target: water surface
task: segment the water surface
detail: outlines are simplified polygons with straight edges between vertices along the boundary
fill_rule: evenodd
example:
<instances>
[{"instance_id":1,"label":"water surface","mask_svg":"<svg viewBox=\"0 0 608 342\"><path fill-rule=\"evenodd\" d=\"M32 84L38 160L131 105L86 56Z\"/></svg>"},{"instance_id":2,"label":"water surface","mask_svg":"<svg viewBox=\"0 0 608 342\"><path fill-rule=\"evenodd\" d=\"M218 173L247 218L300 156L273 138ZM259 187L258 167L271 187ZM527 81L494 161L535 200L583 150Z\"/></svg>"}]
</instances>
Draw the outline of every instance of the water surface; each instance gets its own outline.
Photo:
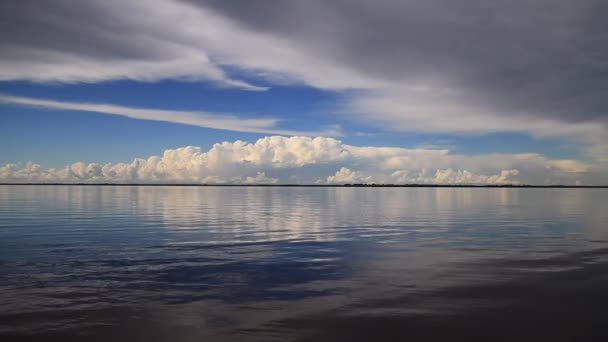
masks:
<instances>
[{"instance_id":1,"label":"water surface","mask_svg":"<svg viewBox=\"0 0 608 342\"><path fill-rule=\"evenodd\" d=\"M608 304L608 189L416 188L159 187L132 186L0 186L0 339L5 340L215 341L334 341L484 339L505 340L584 340L594 337L605 341L608 334L603 314Z\"/></svg>"}]
</instances>

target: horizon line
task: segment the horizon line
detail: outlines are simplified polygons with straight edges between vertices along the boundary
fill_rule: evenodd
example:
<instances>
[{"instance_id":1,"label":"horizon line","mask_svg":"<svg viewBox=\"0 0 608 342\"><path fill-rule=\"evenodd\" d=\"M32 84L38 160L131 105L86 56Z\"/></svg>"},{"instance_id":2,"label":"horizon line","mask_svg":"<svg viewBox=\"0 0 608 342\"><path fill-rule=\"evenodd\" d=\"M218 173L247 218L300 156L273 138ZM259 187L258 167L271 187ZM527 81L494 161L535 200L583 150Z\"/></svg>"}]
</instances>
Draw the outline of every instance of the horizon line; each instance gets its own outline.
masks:
<instances>
[{"instance_id":1,"label":"horizon line","mask_svg":"<svg viewBox=\"0 0 608 342\"><path fill-rule=\"evenodd\" d=\"M361 183L345 184L216 184L194 183L8 183L0 182L0 186L8 185L31 186L182 186L205 187L374 187L378 188L383 187L403 188L410 187L430 187L437 188L441 187L464 188L608 188L608 185L545 185L523 184L418 184L414 183L410 184L359 184Z\"/></svg>"}]
</instances>

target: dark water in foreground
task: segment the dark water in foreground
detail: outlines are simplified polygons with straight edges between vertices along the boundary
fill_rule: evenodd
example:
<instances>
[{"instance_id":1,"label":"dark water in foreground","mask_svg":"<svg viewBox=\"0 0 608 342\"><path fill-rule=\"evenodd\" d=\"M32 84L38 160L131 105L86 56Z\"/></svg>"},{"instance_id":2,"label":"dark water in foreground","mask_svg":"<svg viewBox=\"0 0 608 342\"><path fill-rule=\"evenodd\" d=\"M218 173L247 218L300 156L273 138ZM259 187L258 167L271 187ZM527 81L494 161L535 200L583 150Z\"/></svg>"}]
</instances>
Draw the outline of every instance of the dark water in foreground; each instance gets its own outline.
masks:
<instances>
[{"instance_id":1,"label":"dark water in foreground","mask_svg":"<svg viewBox=\"0 0 608 342\"><path fill-rule=\"evenodd\" d=\"M0 340L115 341L353 341L490 339L497 340L608 340L608 189L367 188L159 187L0 186Z\"/></svg>"}]
</instances>

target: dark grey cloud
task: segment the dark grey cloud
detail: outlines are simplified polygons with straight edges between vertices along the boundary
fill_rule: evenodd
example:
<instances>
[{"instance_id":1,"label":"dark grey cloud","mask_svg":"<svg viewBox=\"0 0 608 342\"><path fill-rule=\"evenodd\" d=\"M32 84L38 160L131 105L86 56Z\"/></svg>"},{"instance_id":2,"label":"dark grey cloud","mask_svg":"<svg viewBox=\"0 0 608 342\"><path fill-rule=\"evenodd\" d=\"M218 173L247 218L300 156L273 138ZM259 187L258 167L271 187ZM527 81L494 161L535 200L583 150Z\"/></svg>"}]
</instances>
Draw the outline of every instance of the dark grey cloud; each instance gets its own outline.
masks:
<instances>
[{"instance_id":1,"label":"dark grey cloud","mask_svg":"<svg viewBox=\"0 0 608 342\"><path fill-rule=\"evenodd\" d=\"M608 123L608 23L603 16L608 10L608 2L601 0L520 0L504 1L468 0L374 0L268 0L246 1L202 0L5 0L0 3L0 80L17 79L75 81L97 81L120 78L151 80L166 78L206 79L251 90L263 90L244 82L228 78L221 68L227 64L272 75L283 73L298 76L305 83L330 89L344 89L350 81L358 83L354 87L387 93L400 85L425 84L458 90L457 102L497 113L502 116L556 120L563 124L586 122ZM340 67L346 68L324 78L343 77L339 82L323 82L324 74ZM452 99L443 94L424 101L449 103ZM275 42L266 38L289 42L290 46L276 50ZM397 88L390 96L400 95Z\"/></svg>"},{"instance_id":2,"label":"dark grey cloud","mask_svg":"<svg viewBox=\"0 0 608 342\"><path fill-rule=\"evenodd\" d=\"M15 58L15 51L19 48L47 49L87 56L116 59L151 58L164 54L154 45L145 44L145 32L140 32L137 23L137 18L129 19L126 12L121 15L120 7L114 7L101 1L85 1L63 0L50 1L20 0L5 0L0 3L0 59ZM132 39L135 35L140 35L139 44L137 39ZM32 58L31 52L23 57Z\"/></svg>"},{"instance_id":3,"label":"dark grey cloud","mask_svg":"<svg viewBox=\"0 0 608 342\"><path fill-rule=\"evenodd\" d=\"M321 56L349 66L365 74L399 82L415 79L431 79L449 87L457 87L476 103L516 115L544 115L569 122L608 119L608 22L604 16L608 11L608 2L600 0L529 0L497 1L473 0L377 1L355 0L273 0L251 1L191 0L195 4L231 18L248 29L288 39Z\"/></svg>"},{"instance_id":4,"label":"dark grey cloud","mask_svg":"<svg viewBox=\"0 0 608 342\"><path fill-rule=\"evenodd\" d=\"M188 32L190 24L184 25L177 20L189 8L179 7L177 1L159 0L142 1L138 0L5 0L0 3L0 80L21 80L75 82L93 82L125 78L148 81L169 78L176 78L188 80L209 80L217 82L224 86L230 86L253 90L264 89L236 80L229 79L220 67L214 64L204 48L198 43L199 39Z\"/></svg>"}]
</instances>

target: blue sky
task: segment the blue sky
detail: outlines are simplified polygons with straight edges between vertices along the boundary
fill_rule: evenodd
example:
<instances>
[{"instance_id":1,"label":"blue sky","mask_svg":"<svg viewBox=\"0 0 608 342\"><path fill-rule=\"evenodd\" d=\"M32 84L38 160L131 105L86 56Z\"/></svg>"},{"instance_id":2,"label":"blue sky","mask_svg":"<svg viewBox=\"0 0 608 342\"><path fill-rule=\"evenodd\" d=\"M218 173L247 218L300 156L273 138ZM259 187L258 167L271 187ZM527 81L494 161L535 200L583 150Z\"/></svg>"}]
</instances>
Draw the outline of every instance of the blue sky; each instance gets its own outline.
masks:
<instances>
[{"instance_id":1,"label":"blue sky","mask_svg":"<svg viewBox=\"0 0 608 342\"><path fill-rule=\"evenodd\" d=\"M387 0L372 4L357 1L335 7L323 2L305 5L295 2L266 4L252 14L246 5L234 7L212 1L175 2L171 0L108 2L88 0L77 5L65 3L13 6L2 14L9 21L22 18L14 31L0 36L0 118L0 177L7 181L25 181L242 182L256 181L321 183L343 177L343 182L499 182L596 184L606 181L607 127L600 75L586 80L577 75L596 72L592 60L588 66L572 61L579 73L568 73L537 56L562 53L572 59L577 57L553 31L554 26L570 20L569 14L558 10L549 17L534 17L522 12L521 22L503 23L501 13L521 11L507 5L492 9L495 20L471 28L469 15L481 9L479 1L465 1L457 11L448 2L443 9L431 9L417 1L396 6ZM206 164L170 165L168 159L143 167L140 162L128 176L121 173L136 158L146 159L193 145L211 159L214 143L248 141L245 147L230 145L230 157L213 167ZM535 52L513 55L511 47L530 43L510 33L531 25L538 45L529 47ZM584 59L605 52L592 47L597 28L585 22L575 32L590 40ZM273 140L271 147L255 143L270 136L307 136L309 140ZM322 149L338 143L339 158ZM309 25L303 16L315 14L319 27ZM415 27L421 35L394 33ZM190 163L199 155L189 152L181 156ZM443 47L452 43L445 35L462 44L449 49ZM404 14L400 20L393 17L393 11ZM151 175L142 173L149 168L156 170ZM135 18L137 12L151 21ZM171 21L174 25L149 25ZM94 166L109 164L103 171ZM558 76L570 82L565 86ZM271 15L280 10L281 18ZM388 147L400 148L389 153Z\"/></svg>"},{"instance_id":2,"label":"blue sky","mask_svg":"<svg viewBox=\"0 0 608 342\"><path fill-rule=\"evenodd\" d=\"M507 132L473 134L438 134L423 132L391 132L371 126L364 122L353 121L341 111L337 104L342 94L332 91L328 92L305 86L274 86L267 91L259 92L220 88L206 82L190 82L168 81L152 82L109 81L95 84L45 84L26 82L0 82L0 93L32 98L51 99L71 102L108 103L134 107L180 110L198 110L231 113L244 117L267 117L280 118L282 128L314 131L327 126L338 125L344 130L340 140L349 144L375 146L429 147L446 148L466 154L479 154L495 152L516 153L535 151L554 158L575 158L580 150L575 146L548 138L540 139L521 134ZM139 120L97 113L51 109L5 104L1 108L0 134L5 142L0 148L1 163L36 161L48 167L62 167L77 161L96 162L119 162L161 153L164 149L192 145L208 148L216 142L238 140L254 141L267 134L235 132L163 122Z\"/></svg>"},{"instance_id":3,"label":"blue sky","mask_svg":"<svg viewBox=\"0 0 608 342\"><path fill-rule=\"evenodd\" d=\"M165 122L139 120L96 113L35 108L25 106L3 105L0 132L8 143L2 146L2 163L35 160L53 167L60 167L78 160L113 162L129 160L138 157L162 153L167 148L191 145L209 147L217 142L240 139L251 141L266 135L205 128ZM235 89L221 89L204 82L183 82L167 81L155 82L112 81L94 84L38 84L19 82L0 82L0 93L36 98L52 99L65 101L120 104L126 106L161 109L198 110L233 113L243 117L272 117L282 119L281 126L286 128L314 130L324 125L335 124L330 114L332 95L311 88L297 87L277 87L264 92L252 92Z\"/></svg>"}]
</instances>

